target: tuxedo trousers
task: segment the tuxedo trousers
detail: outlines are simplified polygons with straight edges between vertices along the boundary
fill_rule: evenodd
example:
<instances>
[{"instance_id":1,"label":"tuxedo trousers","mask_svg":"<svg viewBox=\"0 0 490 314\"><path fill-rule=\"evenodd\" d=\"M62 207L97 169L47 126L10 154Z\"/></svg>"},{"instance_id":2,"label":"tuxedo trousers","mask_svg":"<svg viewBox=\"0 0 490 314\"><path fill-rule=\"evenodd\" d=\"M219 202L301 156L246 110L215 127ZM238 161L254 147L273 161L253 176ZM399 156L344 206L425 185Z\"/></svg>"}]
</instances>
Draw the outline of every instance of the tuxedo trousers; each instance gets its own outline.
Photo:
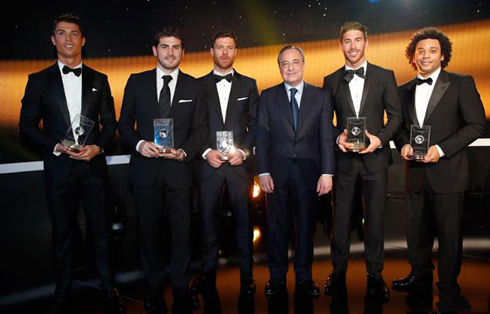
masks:
<instances>
[{"instance_id":1,"label":"tuxedo trousers","mask_svg":"<svg viewBox=\"0 0 490 314\"><path fill-rule=\"evenodd\" d=\"M56 278L56 287L55 293L57 298L66 297L71 288L73 273L73 250L75 233L77 228L77 214L81 202L87 222L89 232L94 244L94 261L103 289L108 290L113 288L112 276L109 268L108 235L108 214L106 210L104 183L104 179L93 174L89 162L73 160L68 178L63 184L54 186L47 185L46 189L49 213L52 224L52 238L53 254Z\"/></svg>"},{"instance_id":2,"label":"tuxedo trousers","mask_svg":"<svg viewBox=\"0 0 490 314\"><path fill-rule=\"evenodd\" d=\"M335 271L346 271L350 252L351 238L350 240L351 226L351 219L354 207L354 198L358 195L356 192L356 182L360 182L365 208L364 216L365 238L364 243L366 259L366 264L367 272L371 274L377 274L382 272L384 260L384 213L388 174L387 173L387 168L383 168L379 171L374 172L370 172L367 168L361 156L352 160L352 166L348 171L344 172L337 171L334 177L334 218L333 233L331 251L333 267Z\"/></svg>"},{"instance_id":3,"label":"tuxedo trousers","mask_svg":"<svg viewBox=\"0 0 490 314\"><path fill-rule=\"evenodd\" d=\"M241 272L248 275L252 274L253 264L253 233L251 223L249 205L249 197L253 183L252 178L246 179L239 177L229 165L224 165L218 170L208 179L199 181L199 200L201 212L202 244L202 269L205 273L216 269L218 261L218 244L219 222L221 215L222 205L225 190L228 195L235 224L238 256L238 262Z\"/></svg>"},{"instance_id":4,"label":"tuxedo trousers","mask_svg":"<svg viewBox=\"0 0 490 314\"><path fill-rule=\"evenodd\" d=\"M275 186L273 193L266 195L268 237L267 242L268 261L270 276L271 280L281 279L285 279L288 269L288 246L291 221L291 216L294 224L295 236L294 269L296 276L296 280L306 280L312 278L313 247L313 237L315 230L317 205L318 201L316 191L307 188L298 166L295 162L291 167L285 184L279 187Z\"/></svg>"},{"instance_id":5,"label":"tuxedo trousers","mask_svg":"<svg viewBox=\"0 0 490 314\"><path fill-rule=\"evenodd\" d=\"M414 274L431 273L434 268L431 257L435 234L437 232L439 246L438 251L438 273L439 281L438 285L440 292L450 294L459 294L460 288L456 281L460 272L462 260L462 236L461 225L463 198L463 192L443 194L434 193L425 175L420 191L408 191L407 207L408 219L407 236L408 258Z\"/></svg>"},{"instance_id":6,"label":"tuxedo trousers","mask_svg":"<svg viewBox=\"0 0 490 314\"><path fill-rule=\"evenodd\" d=\"M141 265L152 288L159 288L165 280L169 278L174 289L185 292L188 282L188 268L191 254L190 241L191 201L192 197L191 188L177 189L170 188L166 181L173 179L164 171L163 167L159 167L155 181L148 187L135 186L134 189L139 225ZM170 268L167 270L163 249L163 242L169 239L162 239L162 232L165 228L170 228L171 254ZM169 220L163 219L165 215Z\"/></svg>"}]
</instances>

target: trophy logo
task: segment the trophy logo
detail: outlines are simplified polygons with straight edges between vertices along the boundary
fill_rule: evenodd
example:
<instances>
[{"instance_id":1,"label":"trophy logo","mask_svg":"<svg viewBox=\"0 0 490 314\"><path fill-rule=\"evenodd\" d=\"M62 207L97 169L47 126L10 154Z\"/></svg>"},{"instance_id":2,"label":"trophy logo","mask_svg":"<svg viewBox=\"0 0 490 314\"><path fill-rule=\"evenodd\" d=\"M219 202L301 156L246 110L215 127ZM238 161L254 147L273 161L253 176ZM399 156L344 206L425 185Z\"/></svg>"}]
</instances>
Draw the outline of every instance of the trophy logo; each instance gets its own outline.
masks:
<instances>
[{"instance_id":1,"label":"trophy logo","mask_svg":"<svg viewBox=\"0 0 490 314\"><path fill-rule=\"evenodd\" d=\"M76 126L75 133L78 136L82 136L85 132L84 128L81 126L77 127Z\"/></svg>"},{"instance_id":2,"label":"trophy logo","mask_svg":"<svg viewBox=\"0 0 490 314\"><path fill-rule=\"evenodd\" d=\"M165 138L167 138L169 134L169 131L166 129L161 129L159 133L160 137Z\"/></svg>"},{"instance_id":3,"label":"trophy logo","mask_svg":"<svg viewBox=\"0 0 490 314\"><path fill-rule=\"evenodd\" d=\"M354 136L358 136L361 132L361 129L358 127L353 127L351 131Z\"/></svg>"},{"instance_id":4,"label":"trophy logo","mask_svg":"<svg viewBox=\"0 0 490 314\"><path fill-rule=\"evenodd\" d=\"M414 140L415 142L415 143L419 144L419 145L423 143L425 139L424 136L420 135L417 135Z\"/></svg>"}]
</instances>

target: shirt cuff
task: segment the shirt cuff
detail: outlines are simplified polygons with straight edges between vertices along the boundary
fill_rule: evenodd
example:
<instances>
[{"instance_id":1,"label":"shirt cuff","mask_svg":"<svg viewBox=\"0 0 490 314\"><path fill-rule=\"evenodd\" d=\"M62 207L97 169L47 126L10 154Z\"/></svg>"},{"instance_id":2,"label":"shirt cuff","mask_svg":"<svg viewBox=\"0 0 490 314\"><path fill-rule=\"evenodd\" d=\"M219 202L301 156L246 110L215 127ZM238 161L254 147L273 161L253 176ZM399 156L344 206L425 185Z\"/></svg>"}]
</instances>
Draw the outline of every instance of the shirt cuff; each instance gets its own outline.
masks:
<instances>
[{"instance_id":1,"label":"shirt cuff","mask_svg":"<svg viewBox=\"0 0 490 314\"><path fill-rule=\"evenodd\" d=\"M246 154L243 150L239 149L236 150L240 151L243 155L243 160L245 161L247 156L246 155Z\"/></svg>"},{"instance_id":2,"label":"shirt cuff","mask_svg":"<svg viewBox=\"0 0 490 314\"><path fill-rule=\"evenodd\" d=\"M184 160L187 156L187 154L183 149L179 148L178 151L181 151L184 157Z\"/></svg>"},{"instance_id":3,"label":"shirt cuff","mask_svg":"<svg viewBox=\"0 0 490 314\"><path fill-rule=\"evenodd\" d=\"M135 150L136 148L136 151L140 153L140 150L139 149L141 145L144 141L145 140L140 140L137 144Z\"/></svg>"},{"instance_id":4,"label":"shirt cuff","mask_svg":"<svg viewBox=\"0 0 490 314\"><path fill-rule=\"evenodd\" d=\"M270 175L270 173L262 173L258 175L259 177L267 175Z\"/></svg>"},{"instance_id":5,"label":"shirt cuff","mask_svg":"<svg viewBox=\"0 0 490 314\"><path fill-rule=\"evenodd\" d=\"M61 152L56 151L57 144L58 145L60 145L58 142L58 144L57 143L53 149L53 155L58 156L62 155L61 154Z\"/></svg>"},{"instance_id":6,"label":"shirt cuff","mask_svg":"<svg viewBox=\"0 0 490 314\"><path fill-rule=\"evenodd\" d=\"M320 176L329 176L333 177L335 175L331 174L323 174Z\"/></svg>"},{"instance_id":7,"label":"shirt cuff","mask_svg":"<svg viewBox=\"0 0 490 314\"><path fill-rule=\"evenodd\" d=\"M207 149L206 149L202 155L201 155L204 160L206 160L206 156L209 152L210 151L213 149L209 148Z\"/></svg>"},{"instance_id":8,"label":"shirt cuff","mask_svg":"<svg viewBox=\"0 0 490 314\"><path fill-rule=\"evenodd\" d=\"M435 145L435 146L437 149L439 153L440 158L444 157L445 155L445 154L442 150L439 145Z\"/></svg>"}]
</instances>

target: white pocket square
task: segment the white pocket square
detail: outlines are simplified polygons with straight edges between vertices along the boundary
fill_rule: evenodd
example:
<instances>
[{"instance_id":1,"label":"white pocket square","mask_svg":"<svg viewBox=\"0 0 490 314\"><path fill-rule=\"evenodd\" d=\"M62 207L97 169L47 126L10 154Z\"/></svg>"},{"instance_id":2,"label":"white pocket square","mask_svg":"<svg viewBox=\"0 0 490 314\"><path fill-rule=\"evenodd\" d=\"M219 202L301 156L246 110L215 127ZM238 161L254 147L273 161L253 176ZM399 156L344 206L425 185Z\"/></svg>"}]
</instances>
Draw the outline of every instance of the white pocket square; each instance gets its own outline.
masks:
<instances>
[{"instance_id":1,"label":"white pocket square","mask_svg":"<svg viewBox=\"0 0 490 314\"><path fill-rule=\"evenodd\" d=\"M194 100L190 99L182 99L178 101L180 102L178 103L184 103L191 102Z\"/></svg>"},{"instance_id":2,"label":"white pocket square","mask_svg":"<svg viewBox=\"0 0 490 314\"><path fill-rule=\"evenodd\" d=\"M96 88L92 88L92 92L94 92L98 90Z\"/></svg>"},{"instance_id":3,"label":"white pocket square","mask_svg":"<svg viewBox=\"0 0 490 314\"><path fill-rule=\"evenodd\" d=\"M247 97L241 97L243 98L238 98L237 101L245 100L249 98Z\"/></svg>"}]
</instances>

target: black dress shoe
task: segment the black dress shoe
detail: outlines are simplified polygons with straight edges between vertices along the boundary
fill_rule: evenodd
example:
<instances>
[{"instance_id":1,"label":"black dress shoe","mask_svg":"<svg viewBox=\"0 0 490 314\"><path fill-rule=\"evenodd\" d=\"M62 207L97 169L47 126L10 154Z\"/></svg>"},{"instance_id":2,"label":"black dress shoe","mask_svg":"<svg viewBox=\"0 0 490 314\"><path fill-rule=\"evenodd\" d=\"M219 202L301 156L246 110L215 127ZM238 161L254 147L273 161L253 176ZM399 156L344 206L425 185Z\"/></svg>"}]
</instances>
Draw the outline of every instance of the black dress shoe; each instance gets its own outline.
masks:
<instances>
[{"instance_id":1,"label":"black dress shoe","mask_svg":"<svg viewBox=\"0 0 490 314\"><path fill-rule=\"evenodd\" d=\"M211 286L216 284L216 273L215 271L211 271L199 275L195 278L194 278L189 286L189 292L194 295L200 294Z\"/></svg>"},{"instance_id":2,"label":"black dress shoe","mask_svg":"<svg viewBox=\"0 0 490 314\"><path fill-rule=\"evenodd\" d=\"M160 314L167 313L167 307L164 299L163 298L163 290L158 288L154 288L152 289L151 289L149 294L147 298L144 303L145 310L149 313L154 314Z\"/></svg>"},{"instance_id":3,"label":"black dress shoe","mask_svg":"<svg viewBox=\"0 0 490 314\"><path fill-rule=\"evenodd\" d=\"M396 292L408 292L415 289L426 289L432 287L433 279L432 273L420 274L413 274L411 273L407 276L399 279L393 280L392 285L392 290Z\"/></svg>"},{"instance_id":4,"label":"black dress shoe","mask_svg":"<svg viewBox=\"0 0 490 314\"><path fill-rule=\"evenodd\" d=\"M116 289L113 289L106 292L106 311L104 311L108 314L125 314L126 312L126 307L119 293Z\"/></svg>"},{"instance_id":5,"label":"black dress shoe","mask_svg":"<svg viewBox=\"0 0 490 314\"><path fill-rule=\"evenodd\" d=\"M308 280L302 280L296 281L296 286L295 293L299 295L307 295L315 298L320 296L320 290L316 282L310 279Z\"/></svg>"},{"instance_id":6,"label":"black dress shoe","mask_svg":"<svg viewBox=\"0 0 490 314\"><path fill-rule=\"evenodd\" d=\"M192 313L193 310L198 310L200 305L199 303L199 299L195 296L190 293L187 289L183 291L177 289L173 289L173 300L172 313L177 313L181 314Z\"/></svg>"},{"instance_id":7,"label":"black dress shoe","mask_svg":"<svg viewBox=\"0 0 490 314\"><path fill-rule=\"evenodd\" d=\"M67 314L72 313L73 309L72 303L70 302L69 298L63 297L59 297L61 298L56 298L47 313L50 314Z\"/></svg>"},{"instance_id":8,"label":"black dress shoe","mask_svg":"<svg viewBox=\"0 0 490 314\"><path fill-rule=\"evenodd\" d=\"M377 298L385 302L389 300L389 290L386 284L381 275L382 274L369 274L368 272L367 277L367 295L371 297Z\"/></svg>"},{"instance_id":9,"label":"black dress shoe","mask_svg":"<svg viewBox=\"0 0 490 314\"><path fill-rule=\"evenodd\" d=\"M265 289L265 293L266 297L270 297L281 293L286 290L286 279L270 279L266 284Z\"/></svg>"},{"instance_id":10,"label":"black dress shoe","mask_svg":"<svg viewBox=\"0 0 490 314\"><path fill-rule=\"evenodd\" d=\"M240 278L241 287L240 290L240 295L242 295L245 297L252 297L255 295L256 291L256 286L255 281L253 275L241 275Z\"/></svg>"},{"instance_id":11,"label":"black dress shoe","mask_svg":"<svg viewBox=\"0 0 490 314\"><path fill-rule=\"evenodd\" d=\"M346 288L346 272L344 271L332 271L325 281L324 285L324 289L325 295L330 296L334 295L336 292L340 291L344 291Z\"/></svg>"}]
</instances>

